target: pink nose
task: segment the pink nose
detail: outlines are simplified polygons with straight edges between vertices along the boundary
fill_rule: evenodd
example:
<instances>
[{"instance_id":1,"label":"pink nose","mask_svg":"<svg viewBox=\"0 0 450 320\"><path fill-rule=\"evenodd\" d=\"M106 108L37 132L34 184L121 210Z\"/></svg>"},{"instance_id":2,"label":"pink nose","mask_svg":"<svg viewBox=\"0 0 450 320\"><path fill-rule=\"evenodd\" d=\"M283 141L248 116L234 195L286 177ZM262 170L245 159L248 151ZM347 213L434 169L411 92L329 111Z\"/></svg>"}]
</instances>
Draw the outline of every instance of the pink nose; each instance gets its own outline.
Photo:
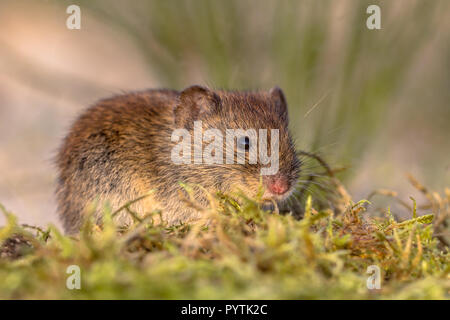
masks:
<instances>
[{"instance_id":1,"label":"pink nose","mask_svg":"<svg viewBox=\"0 0 450 320\"><path fill-rule=\"evenodd\" d=\"M288 189L288 182L286 177L277 175L275 176L269 176L268 175L266 184L269 191L273 194L275 194L280 195L285 193Z\"/></svg>"}]
</instances>

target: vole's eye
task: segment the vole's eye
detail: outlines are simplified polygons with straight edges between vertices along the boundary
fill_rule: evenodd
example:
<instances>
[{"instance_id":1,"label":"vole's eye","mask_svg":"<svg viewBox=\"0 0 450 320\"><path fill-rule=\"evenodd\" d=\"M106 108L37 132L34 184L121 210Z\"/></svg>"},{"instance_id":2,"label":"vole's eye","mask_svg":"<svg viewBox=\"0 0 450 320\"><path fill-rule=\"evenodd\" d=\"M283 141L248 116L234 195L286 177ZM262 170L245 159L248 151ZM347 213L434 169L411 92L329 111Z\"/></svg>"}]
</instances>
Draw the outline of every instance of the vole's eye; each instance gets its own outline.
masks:
<instances>
[{"instance_id":1,"label":"vole's eye","mask_svg":"<svg viewBox=\"0 0 450 320\"><path fill-rule=\"evenodd\" d=\"M249 151L250 147L250 141L249 137L245 136L246 137L239 137L237 144L238 148L242 150Z\"/></svg>"}]
</instances>

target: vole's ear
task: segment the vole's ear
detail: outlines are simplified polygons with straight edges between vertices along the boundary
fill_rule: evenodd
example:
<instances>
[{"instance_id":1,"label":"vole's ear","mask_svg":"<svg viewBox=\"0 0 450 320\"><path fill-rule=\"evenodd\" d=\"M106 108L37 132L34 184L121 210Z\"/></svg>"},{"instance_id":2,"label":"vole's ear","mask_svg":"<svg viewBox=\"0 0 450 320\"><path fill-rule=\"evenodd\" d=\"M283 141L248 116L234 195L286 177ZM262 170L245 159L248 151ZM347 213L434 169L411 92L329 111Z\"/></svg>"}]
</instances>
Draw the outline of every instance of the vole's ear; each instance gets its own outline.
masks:
<instances>
[{"instance_id":1,"label":"vole's ear","mask_svg":"<svg viewBox=\"0 0 450 320\"><path fill-rule=\"evenodd\" d=\"M185 127L189 123L199 119L204 115L209 114L217 110L220 104L220 97L211 90L205 87L197 85L194 85L183 90L180 95L178 102L174 109L174 114L175 124L179 127Z\"/></svg>"},{"instance_id":2,"label":"vole's ear","mask_svg":"<svg viewBox=\"0 0 450 320\"><path fill-rule=\"evenodd\" d=\"M271 97L275 107L276 112L280 115L280 117L286 121L288 121L288 115L287 104L285 96L282 90L277 86L276 86L271 89L270 89L269 93Z\"/></svg>"}]
</instances>

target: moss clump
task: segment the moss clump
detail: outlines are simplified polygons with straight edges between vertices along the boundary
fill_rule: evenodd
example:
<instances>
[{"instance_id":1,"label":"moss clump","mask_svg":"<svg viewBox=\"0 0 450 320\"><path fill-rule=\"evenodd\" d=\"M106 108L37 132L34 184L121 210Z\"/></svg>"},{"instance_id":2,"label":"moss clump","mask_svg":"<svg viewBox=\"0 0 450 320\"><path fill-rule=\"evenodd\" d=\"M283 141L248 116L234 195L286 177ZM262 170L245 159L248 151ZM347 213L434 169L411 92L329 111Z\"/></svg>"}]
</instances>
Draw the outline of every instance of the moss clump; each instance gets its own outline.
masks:
<instances>
[{"instance_id":1,"label":"moss clump","mask_svg":"<svg viewBox=\"0 0 450 320\"><path fill-rule=\"evenodd\" d=\"M314 210L310 196L306 201L304 219L298 220L291 215L280 215L261 210L259 201L241 197L238 202L227 196L211 197L211 207L204 211L204 220L195 223L170 227L153 223L158 212L154 212L126 229L115 227L110 209L105 208L103 223L100 227L88 217L78 237L67 237L52 225L46 230L18 225L14 216L2 208L8 218L8 224L0 230L3 254L0 260L0 298L41 299L131 299L380 299L444 299L449 297L450 283L448 257L448 248L432 234L442 225L436 225L436 220L445 221L449 214L450 193L447 189L445 198L439 197L439 212L418 216L415 204L409 221L397 222L391 215L381 218L371 218L366 211L368 201L348 202L344 211L338 214L330 209ZM67 271L69 265L79 265L81 272L81 290L66 289ZM368 276L367 267L371 265L377 265L381 271L381 289L369 290L366 285ZM7 256L7 244L19 238L20 254Z\"/></svg>"}]
</instances>

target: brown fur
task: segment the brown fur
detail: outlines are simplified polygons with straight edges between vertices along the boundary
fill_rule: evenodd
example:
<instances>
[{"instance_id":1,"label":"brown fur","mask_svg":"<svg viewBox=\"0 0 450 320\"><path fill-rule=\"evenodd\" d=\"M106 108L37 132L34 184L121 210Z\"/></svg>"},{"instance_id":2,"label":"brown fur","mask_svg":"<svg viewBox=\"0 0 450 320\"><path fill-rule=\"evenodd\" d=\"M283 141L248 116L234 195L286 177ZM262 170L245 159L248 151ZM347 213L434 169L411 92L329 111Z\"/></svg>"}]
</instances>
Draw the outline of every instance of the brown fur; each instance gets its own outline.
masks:
<instances>
[{"instance_id":1,"label":"brown fur","mask_svg":"<svg viewBox=\"0 0 450 320\"><path fill-rule=\"evenodd\" d=\"M164 89L130 93L99 101L80 116L63 142L56 159L58 170L57 192L58 212L67 233L79 232L83 212L88 204L96 199L103 203L108 200L114 209L154 189L152 196L136 203L134 209L142 215L158 208L162 210L164 219L171 225L199 217L200 213L186 206L180 199L181 182L201 185L212 194L216 191L226 192L242 190L252 197L256 194L260 181L260 166L247 164L217 165L196 164L176 165L171 160L171 149L177 143L171 142L172 130L182 127L192 131L194 120L203 120L203 129L216 128L225 132L226 128L280 129L280 172L288 177L291 192L295 185L298 176L299 164L292 141L287 128L288 123L286 102L283 93L278 87L268 92L244 92L214 91L203 87L193 86L180 92ZM203 191L195 190L195 198L202 205L207 205L207 199ZM127 214L118 217L121 223L130 222Z\"/></svg>"}]
</instances>

